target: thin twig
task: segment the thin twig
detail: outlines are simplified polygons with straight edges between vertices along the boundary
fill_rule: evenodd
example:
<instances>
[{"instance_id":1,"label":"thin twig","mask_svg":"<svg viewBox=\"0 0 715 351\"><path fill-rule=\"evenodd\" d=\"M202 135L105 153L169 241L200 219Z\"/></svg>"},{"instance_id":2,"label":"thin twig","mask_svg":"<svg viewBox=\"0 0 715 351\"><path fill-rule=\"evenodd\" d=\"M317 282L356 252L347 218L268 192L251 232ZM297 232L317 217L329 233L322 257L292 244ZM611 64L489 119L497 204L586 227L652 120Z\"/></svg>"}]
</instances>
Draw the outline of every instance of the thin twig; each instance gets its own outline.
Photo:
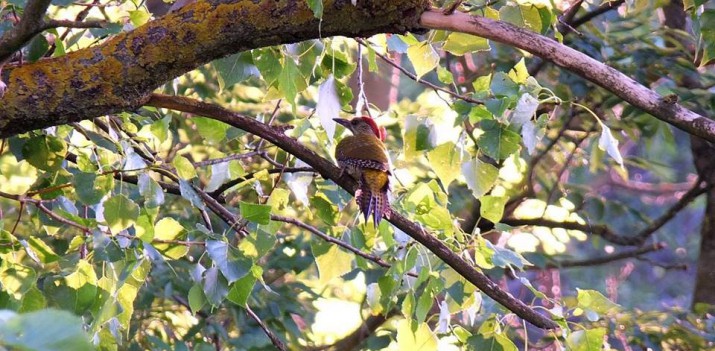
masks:
<instances>
[{"instance_id":1,"label":"thin twig","mask_svg":"<svg viewBox=\"0 0 715 351\"><path fill-rule=\"evenodd\" d=\"M249 158L259 155L262 152L256 151L246 153L242 154L235 154L220 158L206 160L192 163L197 167L201 167L218 164L228 162L233 160Z\"/></svg>"},{"instance_id":2,"label":"thin twig","mask_svg":"<svg viewBox=\"0 0 715 351\"><path fill-rule=\"evenodd\" d=\"M308 231L326 241L337 245L359 256L375 263L384 268L391 268L392 266L381 258L377 256L363 252L360 250L342 241L332 237L322 232L316 228L308 224L296 219L277 215L271 215L271 220L293 224ZM408 275L415 277L417 277L416 274L409 272Z\"/></svg>"},{"instance_id":3,"label":"thin twig","mask_svg":"<svg viewBox=\"0 0 715 351\"><path fill-rule=\"evenodd\" d=\"M614 244L630 246L638 246L643 244L653 233L659 229L669 221L677 214L700 195L709 191L710 186L702 186L703 183L699 179L694 186L685 194L670 208L662 215L653 221L635 235L624 235L613 232L608 226L600 224L601 225L584 224L576 222L562 222L541 218L525 219L505 218L500 222L512 226L541 226L549 228L560 228L570 230L576 230L597 235Z\"/></svg>"},{"instance_id":4,"label":"thin twig","mask_svg":"<svg viewBox=\"0 0 715 351\"><path fill-rule=\"evenodd\" d=\"M648 253L661 250L666 248L667 244L663 242L659 242L651 245L644 246L639 248L601 257L579 260L563 260L555 262L556 263L547 264L543 269L555 269L579 267L586 267L600 265L620 260L631 258L638 258L638 257ZM534 266L530 266L529 269L542 269Z\"/></svg>"},{"instance_id":5,"label":"thin twig","mask_svg":"<svg viewBox=\"0 0 715 351\"><path fill-rule=\"evenodd\" d=\"M375 52L378 57L395 68L399 70L408 77L416 82L429 87L437 91L441 91L448 94L453 97L461 100L475 104L483 104L483 101L477 100L470 97L464 96L442 87L436 85L427 81L423 80L419 78L413 73L409 71L400 65L399 65L381 53ZM357 38L355 40L361 45L367 47L368 43L361 39Z\"/></svg>"},{"instance_id":6,"label":"thin twig","mask_svg":"<svg viewBox=\"0 0 715 351\"><path fill-rule=\"evenodd\" d=\"M271 341L274 346L279 350L283 351L287 351L288 349L281 339L274 333L268 327L253 311L249 306L245 306L246 312L252 319L258 323L260 328L261 328Z\"/></svg>"}]
</instances>

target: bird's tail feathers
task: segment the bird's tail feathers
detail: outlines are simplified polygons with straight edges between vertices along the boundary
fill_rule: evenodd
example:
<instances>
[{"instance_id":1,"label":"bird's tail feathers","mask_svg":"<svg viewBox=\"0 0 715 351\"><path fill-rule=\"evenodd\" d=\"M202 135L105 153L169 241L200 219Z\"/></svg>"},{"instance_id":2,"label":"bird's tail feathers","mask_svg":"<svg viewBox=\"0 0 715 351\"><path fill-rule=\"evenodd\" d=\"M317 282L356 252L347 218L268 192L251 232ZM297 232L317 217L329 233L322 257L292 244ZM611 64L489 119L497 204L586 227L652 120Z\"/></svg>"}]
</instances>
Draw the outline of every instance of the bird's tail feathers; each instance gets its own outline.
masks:
<instances>
[{"instance_id":1,"label":"bird's tail feathers","mask_svg":"<svg viewBox=\"0 0 715 351\"><path fill-rule=\"evenodd\" d=\"M373 191L365 186L361 186L356 193L356 201L367 223L369 217L373 217L374 226L377 227L382 219L384 215L388 214L389 204L388 197L387 186L379 191Z\"/></svg>"}]
</instances>

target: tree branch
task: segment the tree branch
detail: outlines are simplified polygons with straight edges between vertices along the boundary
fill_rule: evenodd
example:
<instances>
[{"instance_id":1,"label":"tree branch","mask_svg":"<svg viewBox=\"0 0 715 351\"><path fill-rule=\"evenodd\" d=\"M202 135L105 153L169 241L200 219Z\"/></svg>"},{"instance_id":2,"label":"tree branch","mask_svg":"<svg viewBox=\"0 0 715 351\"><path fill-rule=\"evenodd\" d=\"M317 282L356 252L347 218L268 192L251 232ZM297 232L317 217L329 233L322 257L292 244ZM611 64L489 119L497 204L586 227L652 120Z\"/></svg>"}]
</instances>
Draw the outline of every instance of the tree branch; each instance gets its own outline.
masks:
<instances>
[{"instance_id":1,"label":"tree branch","mask_svg":"<svg viewBox=\"0 0 715 351\"><path fill-rule=\"evenodd\" d=\"M15 52L19 50L39 32L44 24L43 19L45 13L52 0L29 0L24 9L22 17L16 26L4 33L0 38L0 67L6 63Z\"/></svg>"},{"instance_id":2,"label":"tree branch","mask_svg":"<svg viewBox=\"0 0 715 351\"><path fill-rule=\"evenodd\" d=\"M64 56L19 66L10 64L4 69L1 78L9 86L4 96L0 98L0 138L51 126L66 124L122 111L130 111L140 107L148 100L153 90L171 79L213 60L239 51L332 36L366 37L378 33L400 33L419 28L419 16L429 5L428 0L404 0L394 1L362 0L353 5L343 0L325 0L322 20L315 18L306 1L300 0L283 1L199 0L131 31L118 34L96 46L72 52Z\"/></svg>"},{"instance_id":3,"label":"tree branch","mask_svg":"<svg viewBox=\"0 0 715 351\"><path fill-rule=\"evenodd\" d=\"M215 105L183 97L175 97L157 94L153 94L147 104L149 106L172 109L195 114L218 120L261 137L302 160L312 167L325 178L331 180L351 193L356 190L356 183L336 166L307 148L296 140L276 131L268 125ZM493 299L520 317L538 327L546 329L554 329L559 326L547 317L537 312L502 289L485 275L476 269L434 236L427 232L418 224L411 221L397 212L391 211L389 221L398 228L426 247L444 262Z\"/></svg>"},{"instance_id":4,"label":"tree branch","mask_svg":"<svg viewBox=\"0 0 715 351\"><path fill-rule=\"evenodd\" d=\"M647 253L662 250L668 246L663 242L659 242L654 244L645 246L639 248L610 255L575 261L576 260L562 260L555 263L546 265L545 269L554 269L578 267L584 267L600 265L620 260L631 258L637 258ZM538 267L530 267L527 269L542 269Z\"/></svg>"},{"instance_id":5,"label":"tree branch","mask_svg":"<svg viewBox=\"0 0 715 351\"><path fill-rule=\"evenodd\" d=\"M699 179L691 189L687 192L670 208L662 215L653 221L635 235L624 235L615 233L607 225L600 225L584 224L576 222L562 222L541 218L524 219L506 218L502 220L502 223L512 226L541 226L551 228L561 228L569 230L576 230L597 235L614 244L629 246L638 246L643 244L653 233L659 229L699 196L705 193L709 190L710 186L705 186Z\"/></svg>"},{"instance_id":6,"label":"tree branch","mask_svg":"<svg viewBox=\"0 0 715 351\"><path fill-rule=\"evenodd\" d=\"M457 12L448 16L436 11L428 11L422 14L421 23L425 28L447 30L471 34L519 48L552 62L610 91L627 102L659 119L691 134L715 143L715 121L691 111L678 104L663 100L661 96L622 73L584 54L539 34L504 22Z\"/></svg>"}]
</instances>

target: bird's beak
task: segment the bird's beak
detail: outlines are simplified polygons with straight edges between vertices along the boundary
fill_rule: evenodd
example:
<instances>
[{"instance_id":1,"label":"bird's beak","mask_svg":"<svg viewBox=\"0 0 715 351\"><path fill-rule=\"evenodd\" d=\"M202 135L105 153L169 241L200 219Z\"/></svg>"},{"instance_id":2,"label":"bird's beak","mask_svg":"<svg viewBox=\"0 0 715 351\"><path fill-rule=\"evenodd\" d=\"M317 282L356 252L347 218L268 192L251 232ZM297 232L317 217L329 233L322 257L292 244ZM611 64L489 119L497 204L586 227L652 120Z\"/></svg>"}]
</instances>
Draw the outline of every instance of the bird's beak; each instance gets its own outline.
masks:
<instances>
[{"instance_id":1,"label":"bird's beak","mask_svg":"<svg viewBox=\"0 0 715 351\"><path fill-rule=\"evenodd\" d=\"M349 126L350 126L350 122L348 119L338 118L334 118L333 120L337 123L343 126L348 129L350 129Z\"/></svg>"}]
</instances>

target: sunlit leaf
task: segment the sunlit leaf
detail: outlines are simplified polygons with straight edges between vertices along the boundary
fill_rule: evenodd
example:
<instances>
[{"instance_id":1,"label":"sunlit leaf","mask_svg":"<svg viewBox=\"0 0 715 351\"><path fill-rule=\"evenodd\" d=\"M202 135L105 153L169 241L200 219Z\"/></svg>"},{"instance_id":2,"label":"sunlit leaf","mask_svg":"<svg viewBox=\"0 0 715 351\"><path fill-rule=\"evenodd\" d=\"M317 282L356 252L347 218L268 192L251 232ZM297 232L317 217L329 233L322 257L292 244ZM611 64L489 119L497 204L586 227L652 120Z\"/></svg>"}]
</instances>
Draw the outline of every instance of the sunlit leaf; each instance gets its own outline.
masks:
<instances>
[{"instance_id":1,"label":"sunlit leaf","mask_svg":"<svg viewBox=\"0 0 715 351\"><path fill-rule=\"evenodd\" d=\"M499 9L500 19L520 27L528 29L535 32L540 33L542 29L542 23L541 16L536 6L530 5L507 4Z\"/></svg>"},{"instance_id":2,"label":"sunlit leaf","mask_svg":"<svg viewBox=\"0 0 715 351\"><path fill-rule=\"evenodd\" d=\"M429 42L424 42L415 45L411 45L407 50L407 55L415 70L418 78L436 68L439 62L439 56L435 50Z\"/></svg>"},{"instance_id":3,"label":"sunlit leaf","mask_svg":"<svg viewBox=\"0 0 715 351\"><path fill-rule=\"evenodd\" d=\"M318 90L318 99L316 108L316 112L320 119L321 124L325 130L330 140L332 140L336 129L336 123L332 118L338 118L340 113L341 105L336 89L334 76L331 74L320 86ZM322 0L314 0L319 2Z\"/></svg>"},{"instance_id":4,"label":"sunlit leaf","mask_svg":"<svg viewBox=\"0 0 715 351\"><path fill-rule=\"evenodd\" d=\"M336 245L320 241L312 241L311 246L313 255L318 268L321 284L325 284L334 278L341 276L351 270L352 264L352 255L343 251Z\"/></svg>"},{"instance_id":5,"label":"sunlit leaf","mask_svg":"<svg viewBox=\"0 0 715 351\"><path fill-rule=\"evenodd\" d=\"M185 240L187 232L179 222L172 218L164 218L155 224L155 229L154 240L162 241L154 243L154 247L165 256L172 259L178 259L186 255L189 247L177 241Z\"/></svg>"},{"instance_id":6,"label":"sunlit leaf","mask_svg":"<svg viewBox=\"0 0 715 351\"><path fill-rule=\"evenodd\" d=\"M134 224L139 216L139 209L138 205L124 195L120 194L112 197L104 202L104 218L108 225L112 233L118 233Z\"/></svg>"},{"instance_id":7,"label":"sunlit leaf","mask_svg":"<svg viewBox=\"0 0 715 351\"><path fill-rule=\"evenodd\" d=\"M450 183L459 176L460 166L460 154L455 144L451 142L447 142L436 147L428 152L428 159L432 168L442 182L445 189L447 189Z\"/></svg>"},{"instance_id":8,"label":"sunlit leaf","mask_svg":"<svg viewBox=\"0 0 715 351\"><path fill-rule=\"evenodd\" d=\"M453 32L449 34L443 48L444 50L456 55L460 56L468 53L482 51L487 51L491 49L488 40L474 35L458 32Z\"/></svg>"},{"instance_id":9,"label":"sunlit leaf","mask_svg":"<svg viewBox=\"0 0 715 351\"><path fill-rule=\"evenodd\" d=\"M434 351L438 350L438 341L436 336L430 329L426 323L420 323L414 331L412 327L409 319L404 319L399 322L397 329L397 343L400 350L423 351Z\"/></svg>"},{"instance_id":10,"label":"sunlit leaf","mask_svg":"<svg viewBox=\"0 0 715 351\"><path fill-rule=\"evenodd\" d=\"M290 104L295 108L295 101L297 94L307 88L306 78L301 73L295 61L289 57L285 57L283 66L278 76L277 81L278 83L277 88Z\"/></svg>"},{"instance_id":11,"label":"sunlit leaf","mask_svg":"<svg viewBox=\"0 0 715 351\"><path fill-rule=\"evenodd\" d=\"M473 159L463 164L461 169L467 184L472 193L475 198L479 198L488 192L493 187L498 177L498 169L492 165L481 161L478 159Z\"/></svg>"},{"instance_id":12,"label":"sunlit leaf","mask_svg":"<svg viewBox=\"0 0 715 351\"><path fill-rule=\"evenodd\" d=\"M191 179L197 176L196 169L194 165L184 156L178 155L172 160L172 164L176 169L177 173L179 177L185 180Z\"/></svg>"},{"instance_id":13,"label":"sunlit leaf","mask_svg":"<svg viewBox=\"0 0 715 351\"><path fill-rule=\"evenodd\" d=\"M67 146L65 142L59 138L48 135L39 135L31 138L24 143L22 150L23 157L33 166L43 170L50 171L56 170L60 168L67 152Z\"/></svg>"},{"instance_id":14,"label":"sunlit leaf","mask_svg":"<svg viewBox=\"0 0 715 351\"><path fill-rule=\"evenodd\" d=\"M566 340L566 344L570 350L577 351L599 351L603 349L604 339L606 335L606 328L593 328L595 329L577 330L569 334Z\"/></svg>"},{"instance_id":15,"label":"sunlit leaf","mask_svg":"<svg viewBox=\"0 0 715 351\"><path fill-rule=\"evenodd\" d=\"M623 168L623 159L618 148L618 140L614 138L609 127L601 123L602 131L599 140L598 145L600 149L605 151Z\"/></svg>"},{"instance_id":16,"label":"sunlit leaf","mask_svg":"<svg viewBox=\"0 0 715 351\"><path fill-rule=\"evenodd\" d=\"M219 90L222 91L225 89L245 80L252 76L259 76L260 74L257 67L253 64L252 55L248 52L244 52L213 61L211 65L213 66L218 76Z\"/></svg>"}]
</instances>

